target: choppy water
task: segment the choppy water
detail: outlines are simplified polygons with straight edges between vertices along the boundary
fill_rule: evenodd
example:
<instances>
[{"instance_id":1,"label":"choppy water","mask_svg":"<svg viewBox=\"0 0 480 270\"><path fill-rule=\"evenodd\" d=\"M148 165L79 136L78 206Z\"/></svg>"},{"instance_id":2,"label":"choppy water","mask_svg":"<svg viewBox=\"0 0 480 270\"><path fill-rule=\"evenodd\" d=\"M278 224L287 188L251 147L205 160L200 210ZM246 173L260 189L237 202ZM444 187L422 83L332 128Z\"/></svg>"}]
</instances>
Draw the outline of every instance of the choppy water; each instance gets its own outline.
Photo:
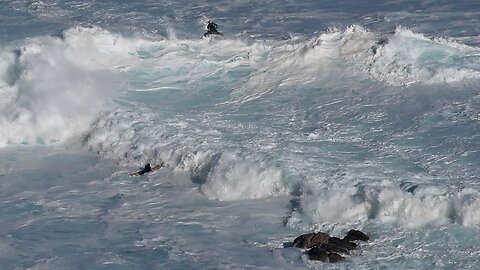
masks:
<instances>
[{"instance_id":1,"label":"choppy water","mask_svg":"<svg viewBox=\"0 0 480 270\"><path fill-rule=\"evenodd\" d=\"M383 3L340 1L271 1L260 4L253 1L188 2L136 1L0 1L0 156L0 218L1 226L0 264L3 269L258 269L350 268L361 269L478 269L480 212L479 153L479 122L480 34L478 29L480 4L472 1L387 1ZM340 236L353 227L371 234L372 240L342 263L333 265L309 261L299 249L283 248L299 234L319 229ZM136 178L127 175L147 163L163 162L168 166L155 173ZM218 22L223 38L201 38L208 20Z\"/></svg>"}]
</instances>

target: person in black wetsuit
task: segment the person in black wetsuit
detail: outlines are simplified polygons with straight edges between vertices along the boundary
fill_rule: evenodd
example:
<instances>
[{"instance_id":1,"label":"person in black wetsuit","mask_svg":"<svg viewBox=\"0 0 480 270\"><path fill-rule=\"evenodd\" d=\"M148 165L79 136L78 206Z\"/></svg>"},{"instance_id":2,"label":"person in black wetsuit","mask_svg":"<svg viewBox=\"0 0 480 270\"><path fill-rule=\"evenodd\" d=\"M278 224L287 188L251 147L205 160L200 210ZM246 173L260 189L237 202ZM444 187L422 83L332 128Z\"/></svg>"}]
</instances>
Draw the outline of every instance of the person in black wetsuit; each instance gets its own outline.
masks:
<instances>
[{"instance_id":1,"label":"person in black wetsuit","mask_svg":"<svg viewBox=\"0 0 480 270\"><path fill-rule=\"evenodd\" d=\"M152 170L150 163L147 163L144 167L144 168L136 172L128 174L131 176L139 176L144 174L148 172L151 172Z\"/></svg>"},{"instance_id":2,"label":"person in black wetsuit","mask_svg":"<svg viewBox=\"0 0 480 270\"><path fill-rule=\"evenodd\" d=\"M143 169L139 171L138 172L139 175L142 175L146 173L151 171L152 170L150 164L151 163L147 163Z\"/></svg>"},{"instance_id":3,"label":"person in black wetsuit","mask_svg":"<svg viewBox=\"0 0 480 270\"><path fill-rule=\"evenodd\" d=\"M215 23L210 21L208 21L207 28L208 32L218 32L217 27L219 26Z\"/></svg>"},{"instance_id":4,"label":"person in black wetsuit","mask_svg":"<svg viewBox=\"0 0 480 270\"><path fill-rule=\"evenodd\" d=\"M224 35L217 30L218 25L215 23L211 21L208 21L207 27L207 31L204 35L205 37L212 34L221 35L223 36Z\"/></svg>"}]
</instances>

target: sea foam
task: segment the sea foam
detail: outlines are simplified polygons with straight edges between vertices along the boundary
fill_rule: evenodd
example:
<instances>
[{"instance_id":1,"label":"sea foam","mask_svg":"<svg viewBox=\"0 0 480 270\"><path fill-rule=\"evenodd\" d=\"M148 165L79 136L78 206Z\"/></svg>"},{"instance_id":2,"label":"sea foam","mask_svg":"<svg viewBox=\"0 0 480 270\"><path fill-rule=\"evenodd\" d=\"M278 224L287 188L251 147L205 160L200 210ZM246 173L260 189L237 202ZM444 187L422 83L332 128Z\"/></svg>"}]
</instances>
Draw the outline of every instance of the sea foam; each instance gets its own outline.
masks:
<instances>
[{"instance_id":1,"label":"sea foam","mask_svg":"<svg viewBox=\"0 0 480 270\"><path fill-rule=\"evenodd\" d=\"M104 108L106 101L121 89L121 80L115 71L115 67L127 65L134 56L128 53L135 49L135 44L124 39L119 36L97 28L76 27L65 31L61 36L48 36L32 38L18 43L3 47L1 53L3 61L0 67L0 95L2 99L0 106L0 123L2 127L0 134L0 145L27 143L47 143L63 141L86 130L93 116L100 110Z\"/></svg>"}]
</instances>

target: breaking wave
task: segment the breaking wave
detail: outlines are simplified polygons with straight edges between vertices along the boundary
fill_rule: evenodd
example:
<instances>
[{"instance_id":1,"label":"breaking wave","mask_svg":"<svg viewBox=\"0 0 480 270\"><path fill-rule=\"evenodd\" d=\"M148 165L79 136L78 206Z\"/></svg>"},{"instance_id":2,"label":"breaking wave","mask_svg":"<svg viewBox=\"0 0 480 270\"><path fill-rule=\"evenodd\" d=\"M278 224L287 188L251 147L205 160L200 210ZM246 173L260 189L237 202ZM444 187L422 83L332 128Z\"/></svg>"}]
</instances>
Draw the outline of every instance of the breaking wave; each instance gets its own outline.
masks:
<instances>
[{"instance_id":1,"label":"breaking wave","mask_svg":"<svg viewBox=\"0 0 480 270\"><path fill-rule=\"evenodd\" d=\"M122 88L122 80L134 81L145 77L129 78L119 74L131 65L137 65L138 72L160 76L164 87L177 88L185 87L182 83L186 81L197 82L219 76L225 80L230 102L240 102L251 101L283 88L320 83L335 75L339 66L354 64L347 72L361 76L365 74L392 85L450 83L479 77L480 66L478 62L480 53L478 49L443 39L431 39L399 26L394 33L380 37L359 26L352 26L345 30L331 30L313 39L294 38L286 41L256 41L250 44L239 40L222 40L217 42L180 40L147 41L139 37L126 38L95 27L90 28L78 27L67 30L59 37L48 36L28 39L21 43L2 47L1 52L2 62L0 66L0 93L2 100L0 111L0 121L3 127L0 137L0 144L43 143L62 141L87 129L91 118L103 108L106 100ZM133 84L136 89L153 89L147 85ZM156 73L146 70L146 68L154 69Z\"/></svg>"},{"instance_id":2,"label":"breaking wave","mask_svg":"<svg viewBox=\"0 0 480 270\"><path fill-rule=\"evenodd\" d=\"M452 83L470 79L475 79L480 77L480 49L467 46L450 40L439 38L428 38L421 34L415 33L408 29L402 27L398 27L393 34L388 35L379 39L370 51L371 55L366 57L364 69L375 78L386 82L392 85L408 85L414 83L432 84L441 83Z\"/></svg>"},{"instance_id":3,"label":"breaking wave","mask_svg":"<svg viewBox=\"0 0 480 270\"><path fill-rule=\"evenodd\" d=\"M295 148L274 152L279 139L284 143L299 137L261 121L264 103L270 98L291 99L295 94L282 97L280 93L297 90L316 89L337 83L338 75L379 82L395 86L445 84L479 78L479 50L447 39L429 38L401 27L388 34L375 34L360 26L352 26L344 30L332 29L313 38L297 37L280 41L208 40L148 39L144 37L123 37L98 28L78 27L66 30L61 36L36 37L1 48L0 79L0 145L63 142L72 137L82 135L86 146L108 158L112 158L124 165L130 166L163 161L174 171L186 171L207 197L220 200L254 199L290 195L299 197L299 207L293 207L289 225L295 227L316 226L326 223L364 222L371 219L412 227L453 222L465 225L479 225L480 216L475 207L480 202L477 190L465 187L456 191L446 188L434 188L421 182L406 188L392 180L376 187L344 183L338 187L325 179L317 187L315 179L324 178L283 159L282 154L294 152ZM283 120L289 109L279 108L278 114ZM294 124L282 120L285 127ZM319 124L306 122L306 126Z\"/></svg>"},{"instance_id":4,"label":"breaking wave","mask_svg":"<svg viewBox=\"0 0 480 270\"><path fill-rule=\"evenodd\" d=\"M2 128L0 132L0 145L13 144L23 144L61 142L86 130L95 114L104 108L105 102L121 88L121 79L115 69L120 66L127 65L134 57L127 53L135 49L136 41L128 40L98 28L88 28L78 27L67 30L60 36L51 36L31 38L21 43L3 47L0 52L2 60L0 67L0 124Z\"/></svg>"},{"instance_id":5,"label":"breaking wave","mask_svg":"<svg viewBox=\"0 0 480 270\"><path fill-rule=\"evenodd\" d=\"M413 228L428 226L439 226L451 223L474 227L480 225L480 212L478 208L480 204L480 194L477 189L469 188L454 190L444 187L438 187L433 185L411 184L402 184L398 186L391 183L385 184L381 187L357 188L346 186L321 191L317 191L302 199L300 208L294 211L288 221L288 225L294 228L305 230L334 227L363 226L368 220L375 220L385 224Z\"/></svg>"}]
</instances>

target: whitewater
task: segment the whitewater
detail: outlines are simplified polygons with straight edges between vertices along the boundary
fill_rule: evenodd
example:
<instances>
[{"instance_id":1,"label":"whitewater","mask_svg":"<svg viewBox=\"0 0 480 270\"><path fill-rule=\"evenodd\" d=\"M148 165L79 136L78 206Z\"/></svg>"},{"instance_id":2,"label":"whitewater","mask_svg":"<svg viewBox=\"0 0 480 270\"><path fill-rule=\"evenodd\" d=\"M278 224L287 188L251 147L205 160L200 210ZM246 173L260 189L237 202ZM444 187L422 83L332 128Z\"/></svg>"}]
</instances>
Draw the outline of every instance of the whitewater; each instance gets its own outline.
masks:
<instances>
[{"instance_id":1,"label":"whitewater","mask_svg":"<svg viewBox=\"0 0 480 270\"><path fill-rule=\"evenodd\" d=\"M480 1L417 0L361 1L216 1L12 0L0 0L0 221L0 269L480 269L480 134ZM338 237L352 229L364 230L371 238L342 262L334 264L312 261L302 251L289 245L300 234L322 231ZM156 172L137 177L127 175L148 163L166 165ZM202 38L208 20L216 22L224 36Z\"/></svg>"}]
</instances>

